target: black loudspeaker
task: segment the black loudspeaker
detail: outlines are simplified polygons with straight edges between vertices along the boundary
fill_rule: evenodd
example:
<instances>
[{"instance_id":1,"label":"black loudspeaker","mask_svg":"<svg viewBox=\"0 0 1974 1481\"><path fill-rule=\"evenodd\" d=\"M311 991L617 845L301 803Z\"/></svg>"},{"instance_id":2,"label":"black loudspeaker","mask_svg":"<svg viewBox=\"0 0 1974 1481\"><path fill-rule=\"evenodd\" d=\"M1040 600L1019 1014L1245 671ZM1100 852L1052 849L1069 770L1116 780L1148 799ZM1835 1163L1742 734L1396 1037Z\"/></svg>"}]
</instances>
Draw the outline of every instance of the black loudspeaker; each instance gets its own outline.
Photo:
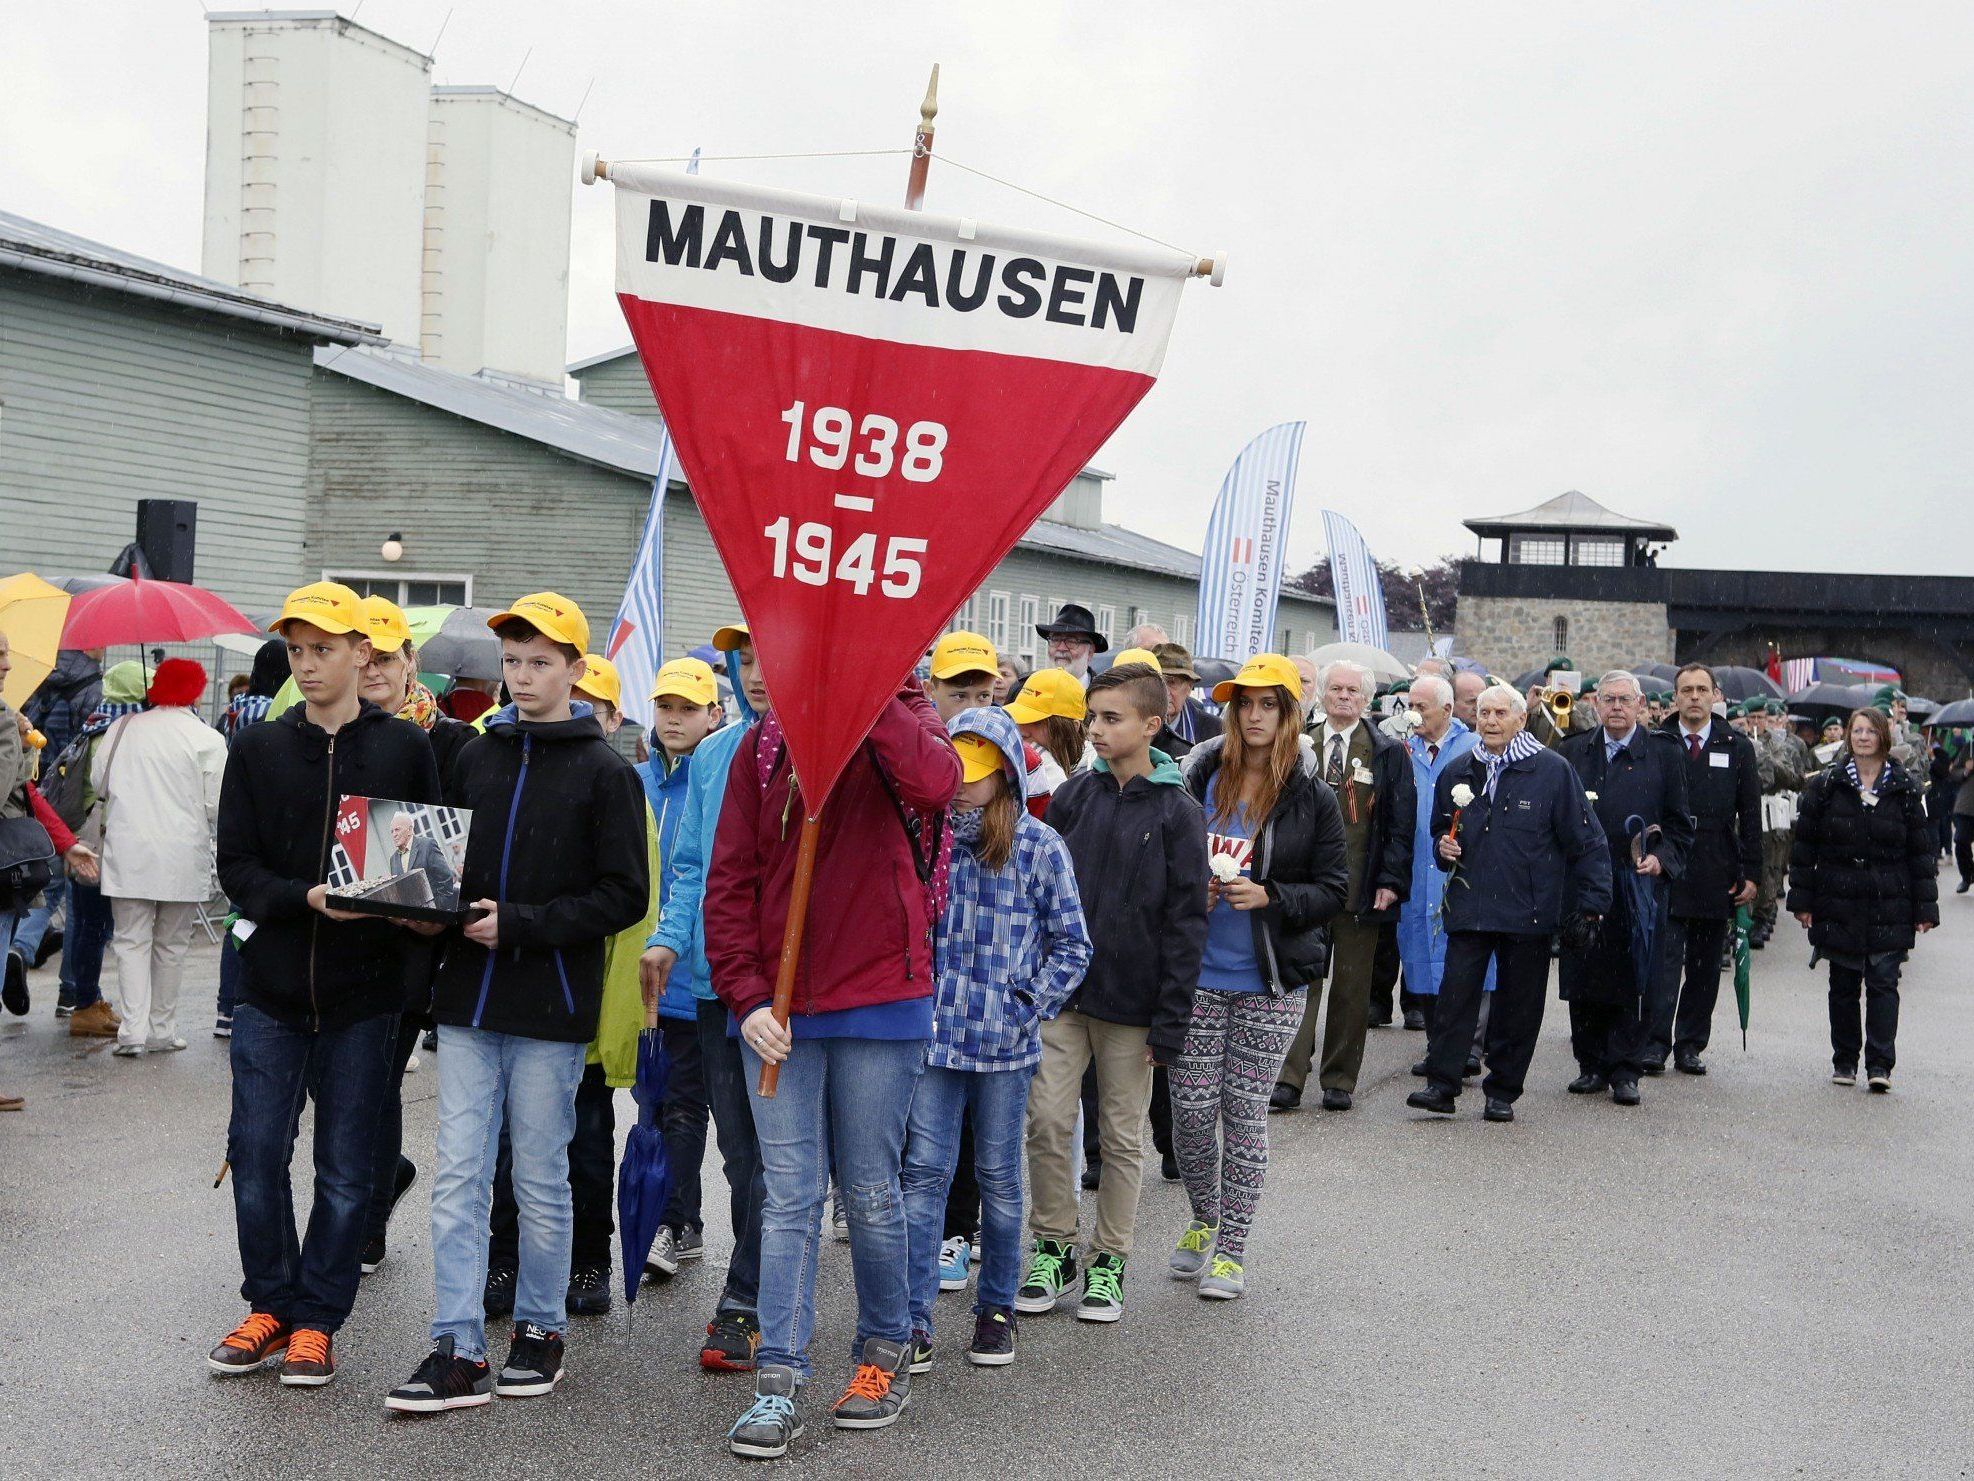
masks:
<instances>
[{"instance_id":1,"label":"black loudspeaker","mask_svg":"<svg viewBox=\"0 0 1974 1481\"><path fill-rule=\"evenodd\" d=\"M142 499L137 504L137 543L154 578L185 583L194 582L197 502L186 500Z\"/></svg>"}]
</instances>

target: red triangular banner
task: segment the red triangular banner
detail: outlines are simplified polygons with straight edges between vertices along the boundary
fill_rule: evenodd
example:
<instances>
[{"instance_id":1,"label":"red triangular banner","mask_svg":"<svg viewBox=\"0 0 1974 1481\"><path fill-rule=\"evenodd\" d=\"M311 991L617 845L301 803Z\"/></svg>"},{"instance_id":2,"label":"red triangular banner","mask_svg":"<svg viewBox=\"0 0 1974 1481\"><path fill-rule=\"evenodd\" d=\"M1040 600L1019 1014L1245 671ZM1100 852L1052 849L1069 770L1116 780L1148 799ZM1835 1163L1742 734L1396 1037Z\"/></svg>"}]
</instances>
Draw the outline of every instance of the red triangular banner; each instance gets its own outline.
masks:
<instances>
[{"instance_id":1,"label":"red triangular banner","mask_svg":"<svg viewBox=\"0 0 1974 1481\"><path fill-rule=\"evenodd\" d=\"M970 222L619 164L617 292L683 469L753 632L768 687L811 812L818 809L889 698L948 619L1151 388L1184 282L1197 260L1170 250L1128 249L984 227Z\"/></svg>"}]
</instances>

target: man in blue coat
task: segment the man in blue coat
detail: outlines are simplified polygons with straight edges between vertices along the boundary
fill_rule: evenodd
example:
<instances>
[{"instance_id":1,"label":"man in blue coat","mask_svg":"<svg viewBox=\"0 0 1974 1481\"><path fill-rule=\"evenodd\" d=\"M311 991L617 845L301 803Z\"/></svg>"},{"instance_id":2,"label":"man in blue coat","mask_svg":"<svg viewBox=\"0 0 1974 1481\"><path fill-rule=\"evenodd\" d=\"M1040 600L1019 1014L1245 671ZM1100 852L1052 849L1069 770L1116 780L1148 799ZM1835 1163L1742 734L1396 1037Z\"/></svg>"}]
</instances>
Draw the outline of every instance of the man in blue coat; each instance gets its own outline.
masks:
<instances>
[{"instance_id":1,"label":"man in blue coat","mask_svg":"<svg viewBox=\"0 0 1974 1481\"><path fill-rule=\"evenodd\" d=\"M1642 722L1644 703L1639 681L1627 671L1613 670L1598 680L1594 698L1600 727L1568 737L1556 750L1574 767L1611 846L1614 906L1593 941L1563 956L1559 979L1570 1010L1573 1049L1582 1073L1568 1088L1574 1094L1593 1094L1609 1089L1616 1104L1637 1106L1645 1049L1641 1003L1649 998L1664 937L1668 892L1682 874L1695 831L1687 800L1686 770L1680 744L1662 730L1648 730ZM1652 947L1640 958L1638 926L1642 920Z\"/></svg>"},{"instance_id":2,"label":"man in blue coat","mask_svg":"<svg viewBox=\"0 0 1974 1481\"><path fill-rule=\"evenodd\" d=\"M1427 1087L1408 1096L1408 1106L1441 1114L1454 1113L1490 961L1498 970L1486 1041L1485 1120L1511 1122L1540 1029L1546 993L1551 938L1569 925L1572 937L1607 913L1611 899L1610 863L1604 835L1568 763L1526 734L1527 700L1512 690L1496 684L1482 694L1476 707L1481 744L1437 782L1431 827L1435 858L1449 875L1443 917L1449 937L1438 1005L1429 1037Z\"/></svg>"},{"instance_id":3,"label":"man in blue coat","mask_svg":"<svg viewBox=\"0 0 1974 1481\"><path fill-rule=\"evenodd\" d=\"M1440 916L1447 878L1434 862L1431 831L1432 813L1430 805L1417 808L1411 864L1412 889L1400 912L1397 930L1405 995L1424 1004L1428 1020L1436 1003L1448 939ZM1417 795L1428 800L1435 795L1439 778L1462 762L1478 743L1473 731L1453 715L1453 692L1448 681L1434 674L1420 674L1409 687L1410 702L1421 721L1405 743L1410 756Z\"/></svg>"}]
</instances>

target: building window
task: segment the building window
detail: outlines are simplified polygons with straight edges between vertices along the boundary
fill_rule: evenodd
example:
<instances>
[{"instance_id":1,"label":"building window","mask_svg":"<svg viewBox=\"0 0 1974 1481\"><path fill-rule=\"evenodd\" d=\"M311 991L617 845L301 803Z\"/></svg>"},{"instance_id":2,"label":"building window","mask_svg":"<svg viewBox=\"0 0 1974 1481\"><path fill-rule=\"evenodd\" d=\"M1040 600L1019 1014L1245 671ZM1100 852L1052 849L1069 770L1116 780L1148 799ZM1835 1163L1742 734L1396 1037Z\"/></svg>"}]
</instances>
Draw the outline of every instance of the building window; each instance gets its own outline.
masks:
<instances>
[{"instance_id":1,"label":"building window","mask_svg":"<svg viewBox=\"0 0 1974 1481\"><path fill-rule=\"evenodd\" d=\"M1174 637L1176 642L1190 650L1194 636L1195 616L1184 614L1175 614Z\"/></svg>"},{"instance_id":2,"label":"building window","mask_svg":"<svg viewBox=\"0 0 1974 1481\"><path fill-rule=\"evenodd\" d=\"M988 599L988 630L986 635L998 652L1007 652L1009 647L1009 612L1010 598L1009 593L1002 591L992 591Z\"/></svg>"},{"instance_id":3,"label":"building window","mask_svg":"<svg viewBox=\"0 0 1974 1481\"><path fill-rule=\"evenodd\" d=\"M1036 630L1040 620L1039 612L1040 602L1039 597L1023 594L1019 601L1019 630L1014 636L1014 646L1023 664L1031 667L1036 663L1040 639Z\"/></svg>"},{"instance_id":4,"label":"building window","mask_svg":"<svg viewBox=\"0 0 1974 1481\"><path fill-rule=\"evenodd\" d=\"M1556 654L1566 653L1568 648L1569 626L1567 616L1558 615L1553 619L1552 630L1552 646Z\"/></svg>"},{"instance_id":5,"label":"building window","mask_svg":"<svg viewBox=\"0 0 1974 1481\"><path fill-rule=\"evenodd\" d=\"M1095 618L1098 632L1107 643L1113 638L1116 618L1115 606L1101 605L1096 610Z\"/></svg>"},{"instance_id":6,"label":"building window","mask_svg":"<svg viewBox=\"0 0 1974 1481\"><path fill-rule=\"evenodd\" d=\"M1292 655L1295 651L1294 633L1292 628L1284 627L1281 632L1281 652L1285 655Z\"/></svg>"},{"instance_id":7,"label":"building window","mask_svg":"<svg viewBox=\"0 0 1974 1481\"><path fill-rule=\"evenodd\" d=\"M1585 566L1610 567L1622 567L1625 563L1625 545L1623 541L1615 538L1590 538L1578 537L1573 544L1573 558L1575 564Z\"/></svg>"},{"instance_id":8,"label":"building window","mask_svg":"<svg viewBox=\"0 0 1974 1481\"><path fill-rule=\"evenodd\" d=\"M1510 562L1519 564L1558 565L1564 564L1566 559L1566 541L1560 536L1542 536L1514 533L1510 538Z\"/></svg>"},{"instance_id":9,"label":"building window","mask_svg":"<svg viewBox=\"0 0 1974 1481\"><path fill-rule=\"evenodd\" d=\"M469 574L392 573L332 571L324 573L323 579L342 583L352 588L360 596L382 596L405 608L437 605L460 606L471 605L473 577Z\"/></svg>"},{"instance_id":10,"label":"building window","mask_svg":"<svg viewBox=\"0 0 1974 1481\"><path fill-rule=\"evenodd\" d=\"M976 619L977 596L970 596L954 615L948 627L948 631L973 630Z\"/></svg>"}]
</instances>

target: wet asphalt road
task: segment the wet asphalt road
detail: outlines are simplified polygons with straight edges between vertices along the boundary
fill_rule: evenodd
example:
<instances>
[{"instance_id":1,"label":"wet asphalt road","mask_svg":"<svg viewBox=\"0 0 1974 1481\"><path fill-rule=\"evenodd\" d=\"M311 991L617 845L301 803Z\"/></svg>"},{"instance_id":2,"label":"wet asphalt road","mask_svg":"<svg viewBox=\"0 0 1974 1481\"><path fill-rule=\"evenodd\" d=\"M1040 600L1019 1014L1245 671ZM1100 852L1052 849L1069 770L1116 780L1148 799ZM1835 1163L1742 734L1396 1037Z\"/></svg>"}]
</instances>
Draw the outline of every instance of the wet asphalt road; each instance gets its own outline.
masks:
<instances>
[{"instance_id":1,"label":"wet asphalt road","mask_svg":"<svg viewBox=\"0 0 1974 1481\"><path fill-rule=\"evenodd\" d=\"M1473 1092L1449 1123L1404 1108L1422 1035L1374 1030L1356 1111L1274 1117L1275 1159L1250 1254L1250 1295L1235 1304L1205 1303L1163 1276L1163 1256L1186 1217L1181 1189L1155 1182L1145 1190L1126 1318L1113 1327L1028 1318L1016 1366L975 1371L958 1354L970 1322L962 1297L942 1297L939 1368L917 1382L906 1418L883 1433L834 1433L820 1414L848 1373L848 1247L826 1248L807 1435L780 1469L850 1476L1287 1475L1372 1477L1965 1476L1974 1473L1974 1070L1974 995L1967 989L1974 897L1947 897L1945 928L1924 942L1908 972L1896 1092L1884 1098L1830 1086L1823 989L1792 923L1756 962L1755 1021L1744 1055L1725 990L1708 1077L1647 1080L1640 1110L1570 1098L1565 1009L1553 1002L1518 1123L1484 1125ZM30 1097L0 1127L0 1476L258 1475L695 1476L745 1472L718 1444L749 1389L745 1378L701 1374L694 1360L727 1242L717 1222L708 1230L713 1259L642 1298L634 1338L619 1311L572 1325L568 1379L556 1396L419 1420L386 1418L380 1400L424 1353L432 1285L423 1201L436 1081L432 1059L407 1080L407 1146L422 1175L338 1345L340 1380L327 1390L282 1390L271 1378L209 1379L202 1355L240 1315L230 1192L212 1190L227 1115L224 1046L208 1036L216 960L203 944L194 955L181 1020L189 1052L127 1062L57 1031L52 970L34 974L35 1010L0 1027L0 1086ZM709 1162L709 1209L725 1187ZM296 1177L306 1185L306 1127Z\"/></svg>"}]
</instances>

